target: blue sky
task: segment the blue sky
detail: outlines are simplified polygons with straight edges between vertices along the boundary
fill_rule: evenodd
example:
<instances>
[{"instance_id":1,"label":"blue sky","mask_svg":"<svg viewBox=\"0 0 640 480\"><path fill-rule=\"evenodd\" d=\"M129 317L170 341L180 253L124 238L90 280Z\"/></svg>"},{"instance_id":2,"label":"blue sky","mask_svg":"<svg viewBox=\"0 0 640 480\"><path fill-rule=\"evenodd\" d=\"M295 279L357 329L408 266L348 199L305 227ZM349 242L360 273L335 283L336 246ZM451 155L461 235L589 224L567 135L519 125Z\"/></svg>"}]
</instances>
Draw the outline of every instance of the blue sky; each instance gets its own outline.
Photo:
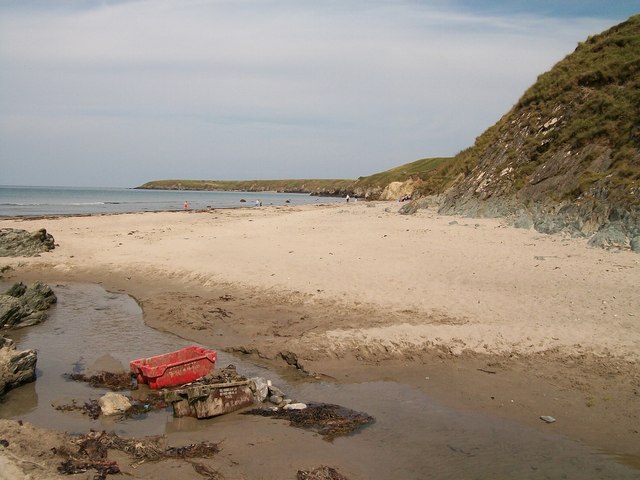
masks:
<instances>
[{"instance_id":1,"label":"blue sky","mask_svg":"<svg viewBox=\"0 0 640 480\"><path fill-rule=\"evenodd\" d=\"M455 0L318 1L292 0L77 0L0 0L0 185L136 186L149 180L169 178L208 179L357 178L424 157L452 155L471 145L476 137L508 111L537 76L553 66L590 35L600 32L640 12L639 1Z\"/></svg>"}]
</instances>

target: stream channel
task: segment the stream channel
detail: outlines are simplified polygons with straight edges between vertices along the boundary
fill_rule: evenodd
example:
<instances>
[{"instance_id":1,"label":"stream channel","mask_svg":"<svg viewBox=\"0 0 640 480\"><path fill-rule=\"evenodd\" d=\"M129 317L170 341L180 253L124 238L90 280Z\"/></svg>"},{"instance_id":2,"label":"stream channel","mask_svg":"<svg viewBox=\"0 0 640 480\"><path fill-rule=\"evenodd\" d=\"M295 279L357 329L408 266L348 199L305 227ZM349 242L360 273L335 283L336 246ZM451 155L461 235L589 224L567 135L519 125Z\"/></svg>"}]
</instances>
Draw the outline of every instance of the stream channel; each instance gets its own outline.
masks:
<instances>
[{"instance_id":1,"label":"stream channel","mask_svg":"<svg viewBox=\"0 0 640 480\"><path fill-rule=\"evenodd\" d=\"M141 419L90 418L77 412L60 412L51 404L68 404L74 399L79 403L100 397L106 390L93 388L83 383L65 379L64 375L98 366L107 354L126 366L133 359L166 353L195 343L145 326L138 303L125 294L108 292L96 284L60 284L53 287L59 301L50 311L50 317L41 325L4 333L16 341L18 349L38 349L37 381L9 392L0 404L0 417L25 420L41 427L74 433L85 433L90 429L113 431L122 436L166 435L171 442L184 444L204 440L223 441L223 449L240 448L246 455L245 478L295 478L295 468L314 467L322 464L335 466L350 479L532 479L555 478L588 479L640 479L640 472L590 448L556 434L547 434L504 420L472 413L456 411L436 402L419 389L388 381L347 384L286 379L264 368L224 352L218 352L218 366L235 365L239 373L247 377L260 376L271 380L292 398L302 401L335 403L375 416L376 422L352 435L327 442L314 433L289 427L285 421L234 413L206 420L173 417L170 409L150 412ZM283 461L283 448L289 453Z\"/></svg>"}]
</instances>

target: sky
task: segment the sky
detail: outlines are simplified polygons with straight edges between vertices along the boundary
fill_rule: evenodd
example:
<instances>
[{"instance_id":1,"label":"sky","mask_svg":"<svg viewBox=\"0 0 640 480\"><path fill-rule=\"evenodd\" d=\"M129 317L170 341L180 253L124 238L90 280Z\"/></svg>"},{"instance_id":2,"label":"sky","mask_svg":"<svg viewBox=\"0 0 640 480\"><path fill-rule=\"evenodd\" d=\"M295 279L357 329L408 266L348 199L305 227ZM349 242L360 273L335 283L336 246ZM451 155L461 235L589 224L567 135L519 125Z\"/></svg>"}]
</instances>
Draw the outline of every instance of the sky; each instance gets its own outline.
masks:
<instances>
[{"instance_id":1,"label":"sky","mask_svg":"<svg viewBox=\"0 0 640 480\"><path fill-rule=\"evenodd\" d=\"M508 111L535 80L587 38L640 13L639 0L145 0L0 0L0 185L133 187L154 179L210 179L359 178L425 157L451 156L472 145L476 137Z\"/></svg>"}]
</instances>

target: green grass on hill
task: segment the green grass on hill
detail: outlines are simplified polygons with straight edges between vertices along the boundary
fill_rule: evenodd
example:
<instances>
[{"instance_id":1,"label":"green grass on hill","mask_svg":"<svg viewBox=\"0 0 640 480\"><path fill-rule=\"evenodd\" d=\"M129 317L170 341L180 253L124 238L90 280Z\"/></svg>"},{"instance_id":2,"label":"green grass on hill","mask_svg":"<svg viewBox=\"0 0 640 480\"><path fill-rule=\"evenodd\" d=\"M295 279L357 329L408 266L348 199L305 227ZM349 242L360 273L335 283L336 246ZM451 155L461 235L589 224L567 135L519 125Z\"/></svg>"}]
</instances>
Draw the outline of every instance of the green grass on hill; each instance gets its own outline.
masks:
<instances>
[{"instance_id":1,"label":"green grass on hill","mask_svg":"<svg viewBox=\"0 0 640 480\"><path fill-rule=\"evenodd\" d=\"M551 70L539 76L535 84L527 90L510 112L476 139L475 144L435 170L423 187L423 193L441 193L455 182L464 178L482 161L488 166L495 154L495 163L504 151L514 166L514 187L518 189L524 186L538 166L553 162L559 152L592 152L583 155L582 165L576 169L581 189L570 193L579 196L596 183L606 182L605 188L611 198L621 199L624 203L638 200L622 198L631 185L638 185L640 179L640 14L616 26L579 44L575 51L556 64ZM605 162L596 162L599 171L591 171L591 163L606 150L611 152L611 163L602 171ZM541 125L555 117L558 121L553 129L541 136ZM496 145L505 146L505 150L497 151ZM524 139L523 145L517 142L519 136Z\"/></svg>"},{"instance_id":2,"label":"green grass on hill","mask_svg":"<svg viewBox=\"0 0 640 480\"><path fill-rule=\"evenodd\" d=\"M253 180L231 181L203 180L174 180L157 180L148 182L137 188L146 189L194 190L240 191L270 191L292 193L302 192L309 193L326 193L336 190L344 189L353 183L353 180L345 179L296 179L274 180Z\"/></svg>"},{"instance_id":3,"label":"green grass on hill","mask_svg":"<svg viewBox=\"0 0 640 480\"><path fill-rule=\"evenodd\" d=\"M357 188L366 189L378 187L383 188L392 182L403 182L413 177L417 177L423 180L427 179L436 168L451 160L451 158L427 158L412 162L381 172L369 176L361 177L354 183L353 188Z\"/></svg>"}]
</instances>

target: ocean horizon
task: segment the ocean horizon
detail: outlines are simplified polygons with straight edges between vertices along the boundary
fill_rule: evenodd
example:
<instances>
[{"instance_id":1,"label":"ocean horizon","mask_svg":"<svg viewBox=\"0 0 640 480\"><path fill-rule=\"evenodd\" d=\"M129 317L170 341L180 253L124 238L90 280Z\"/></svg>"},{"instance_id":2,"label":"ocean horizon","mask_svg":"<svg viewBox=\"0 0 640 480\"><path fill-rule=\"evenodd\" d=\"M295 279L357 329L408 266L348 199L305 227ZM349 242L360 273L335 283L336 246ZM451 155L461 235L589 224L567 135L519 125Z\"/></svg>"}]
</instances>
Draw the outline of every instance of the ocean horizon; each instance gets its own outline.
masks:
<instances>
[{"instance_id":1,"label":"ocean horizon","mask_svg":"<svg viewBox=\"0 0 640 480\"><path fill-rule=\"evenodd\" d=\"M175 211L184 210L186 201L189 209L238 208L256 207L257 202L264 206L273 205L300 205L322 203L334 203L341 200L335 197L319 197L308 194L293 193L223 191L163 190L152 190L116 187L70 187L48 186L0 186L0 217L127 213L162 211Z\"/></svg>"}]
</instances>

